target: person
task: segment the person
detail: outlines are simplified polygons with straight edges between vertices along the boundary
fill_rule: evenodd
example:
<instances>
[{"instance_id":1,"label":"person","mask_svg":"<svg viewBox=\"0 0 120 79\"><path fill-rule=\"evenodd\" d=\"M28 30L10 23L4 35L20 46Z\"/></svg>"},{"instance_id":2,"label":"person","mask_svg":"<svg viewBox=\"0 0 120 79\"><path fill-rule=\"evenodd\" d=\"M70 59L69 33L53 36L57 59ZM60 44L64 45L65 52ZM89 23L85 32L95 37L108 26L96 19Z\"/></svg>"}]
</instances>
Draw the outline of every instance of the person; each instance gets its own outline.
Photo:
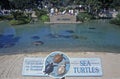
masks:
<instances>
[{"instance_id":1,"label":"person","mask_svg":"<svg viewBox=\"0 0 120 79\"><path fill-rule=\"evenodd\" d=\"M61 13L64 14L66 13L66 10L65 10Z\"/></svg>"},{"instance_id":2,"label":"person","mask_svg":"<svg viewBox=\"0 0 120 79\"><path fill-rule=\"evenodd\" d=\"M54 8L51 8L50 12L52 16L53 14L54 16Z\"/></svg>"},{"instance_id":3,"label":"person","mask_svg":"<svg viewBox=\"0 0 120 79\"><path fill-rule=\"evenodd\" d=\"M32 19L30 23L34 23L38 21L37 16L35 11L32 11L31 19L32 17Z\"/></svg>"},{"instance_id":4,"label":"person","mask_svg":"<svg viewBox=\"0 0 120 79\"><path fill-rule=\"evenodd\" d=\"M55 12L57 16L58 14L58 9L56 7Z\"/></svg>"}]
</instances>

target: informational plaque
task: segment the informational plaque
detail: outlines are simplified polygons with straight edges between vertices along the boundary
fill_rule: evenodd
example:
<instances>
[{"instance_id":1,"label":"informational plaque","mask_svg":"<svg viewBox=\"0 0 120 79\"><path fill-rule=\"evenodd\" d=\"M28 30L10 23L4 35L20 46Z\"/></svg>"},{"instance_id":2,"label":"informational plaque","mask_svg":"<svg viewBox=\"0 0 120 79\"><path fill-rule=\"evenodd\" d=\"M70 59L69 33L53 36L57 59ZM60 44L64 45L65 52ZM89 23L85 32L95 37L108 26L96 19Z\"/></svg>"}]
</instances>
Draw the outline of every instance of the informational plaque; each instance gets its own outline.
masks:
<instances>
[{"instance_id":1,"label":"informational plaque","mask_svg":"<svg viewBox=\"0 0 120 79\"><path fill-rule=\"evenodd\" d=\"M101 59L99 58L71 58L70 61L71 61L70 70L67 75L68 76L85 76L83 77L88 76L94 76L92 77L97 76L102 76L102 70L101 63Z\"/></svg>"},{"instance_id":2,"label":"informational plaque","mask_svg":"<svg viewBox=\"0 0 120 79\"><path fill-rule=\"evenodd\" d=\"M24 59L23 66L22 75L27 76L46 76L43 72L42 70L44 66L44 58L37 58L27 57L25 58Z\"/></svg>"},{"instance_id":3,"label":"informational plaque","mask_svg":"<svg viewBox=\"0 0 120 79\"><path fill-rule=\"evenodd\" d=\"M99 58L70 58L70 69L67 74L66 76L82 77L93 77L98 76L96 77L102 76L102 75L101 59ZM24 58L23 66L22 75L27 76L49 76L46 74L44 74L43 69L45 65L44 64L45 58L40 58L42 57L38 58L34 58L30 57L30 58L28 57L26 58Z\"/></svg>"}]
</instances>

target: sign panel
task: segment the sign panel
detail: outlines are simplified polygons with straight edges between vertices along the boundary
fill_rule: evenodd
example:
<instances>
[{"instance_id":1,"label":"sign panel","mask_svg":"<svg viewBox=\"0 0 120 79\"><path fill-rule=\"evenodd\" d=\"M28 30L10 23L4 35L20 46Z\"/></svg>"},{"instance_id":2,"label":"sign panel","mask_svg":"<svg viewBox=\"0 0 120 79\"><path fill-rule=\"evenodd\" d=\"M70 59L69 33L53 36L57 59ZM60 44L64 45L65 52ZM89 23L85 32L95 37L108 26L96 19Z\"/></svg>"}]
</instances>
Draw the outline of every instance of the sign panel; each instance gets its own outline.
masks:
<instances>
[{"instance_id":1,"label":"sign panel","mask_svg":"<svg viewBox=\"0 0 120 79\"><path fill-rule=\"evenodd\" d=\"M60 79L66 76L66 75L69 71L70 67L70 61L69 57L62 52L58 51L54 51L56 52L53 52L47 56L45 60L45 65L44 63L45 67L44 65L45 68L43 68L45 74L47 74L51 77L55 78L59 78Z\"/></svg>"},{"instance_id":2,"label":"sign panel","mask_svg":"<svg viewBox=\"0 0 120 79\"><path fill-rule=\"evenodd\" d=\"M101 62L100 58L71 58L70 61L71 61L70 70L67 75L68 76L102 76L102 71Z\"/></svg>"},{"instance_id":3,"label":"sign panel","mask_svg":"<svg viewBox=\"0 0 120 79\"><path fill-rule=\"evenodd\" d=\"M84 76L84 77L95 76L102 76L102 75L101 59L100 58L70 58L70 69L67 74L66 76L75 76L79 77ZM44 58L25 58L23 64L23 66L22 75L27 76L49 76L43 73L43 69L45 65L44 64L44 60L45 62Z\"/></svg>"},{"instance_id":4,"label":"sign panel","mask_svg":"<svg viewBox=\"0 0 120 79\"><path fill-rule=\"evenodd\" d=\"M43 72L42 70L44 66L44 58L32 58L26 57L28 58L24 58L23 66L22 75L27 76L46 76Z\"/></svg>"}]
</instances>

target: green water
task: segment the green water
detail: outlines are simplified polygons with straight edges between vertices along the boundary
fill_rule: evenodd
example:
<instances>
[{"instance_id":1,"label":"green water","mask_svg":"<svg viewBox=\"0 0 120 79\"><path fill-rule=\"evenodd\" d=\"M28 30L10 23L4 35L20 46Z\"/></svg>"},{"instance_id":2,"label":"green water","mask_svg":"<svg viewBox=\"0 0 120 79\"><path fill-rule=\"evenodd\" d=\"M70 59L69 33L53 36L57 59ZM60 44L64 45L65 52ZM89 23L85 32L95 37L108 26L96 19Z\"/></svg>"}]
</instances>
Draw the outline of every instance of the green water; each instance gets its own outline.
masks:
<instances>
[{"instance_id":1,"label":"green water","mask_svg":"<svg viewBox=\"0 0 120 79\"><path fill-rule=\"evenodd\" d=\"M0 22L0 35L1 33L0 40L0 53L22 53L43 52L62 51L73 51L71 52L80 51L84 51L103 52L115 52L119 53L120 51L120 27L115 25L109 24L109 22L105 20L100 20L96 21L93 21L85 23L77 24L45 24L39 23L23 25L16 26L12 26L10 25L6 22ZM43 43L43 44L36 45L33 43L37 41L39 41ZM8 45L9 42L12 42L12 45L8 46L5 45L6 44Z\"/></svg>"}]
</instances>

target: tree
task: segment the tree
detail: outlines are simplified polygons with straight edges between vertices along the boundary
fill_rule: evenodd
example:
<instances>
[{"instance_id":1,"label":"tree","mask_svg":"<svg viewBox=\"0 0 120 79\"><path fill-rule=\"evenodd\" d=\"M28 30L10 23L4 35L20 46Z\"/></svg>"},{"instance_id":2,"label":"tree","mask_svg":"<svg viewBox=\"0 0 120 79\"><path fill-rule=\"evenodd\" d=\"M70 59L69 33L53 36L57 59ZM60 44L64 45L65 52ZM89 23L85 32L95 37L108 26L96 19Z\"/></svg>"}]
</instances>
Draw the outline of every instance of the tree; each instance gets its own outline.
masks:
<instances>
[{"instance_id":1,"label":"tree","mask_svg":"<svg viewBox=\"0 0 120 79\"><path fill-rule=\"evenodd\" d=\"M79 4L84 5L84 1L86 0L82 1L84 0L74 0L74 4L77 5L81 5Z\"/></svg>"},{"instance_id":2,"label":"tree","mask_svg":"<svg viewBox=\"0 0 120 79\"><path fill-rule=\"evenodd\" d=\"M0 0L0 4L2 9L10 9L9 0Z\"/></svg>"},{"instance_id":3,"label":"tree","mask_svg":"<svg viewBox=\"0 0 120 79\"><path fill-rule=\"evenodd\" d=\"M10 1L14 6L16 9L23 9L34 8L36 3L36 0L10 0Z\"/></svg>"},{"instance_id":4,"label":"tree","mask_svg":"<svg viewBox=\"0 0 120 79\"><path fill-rule=\"evenodd\" d=\"M85 3L88 7L88 12L90 13L94 13L92 12L98 11L98 8L99 10L102 4L99 0L86 0Z\"/></svg>"}]
</instances>

